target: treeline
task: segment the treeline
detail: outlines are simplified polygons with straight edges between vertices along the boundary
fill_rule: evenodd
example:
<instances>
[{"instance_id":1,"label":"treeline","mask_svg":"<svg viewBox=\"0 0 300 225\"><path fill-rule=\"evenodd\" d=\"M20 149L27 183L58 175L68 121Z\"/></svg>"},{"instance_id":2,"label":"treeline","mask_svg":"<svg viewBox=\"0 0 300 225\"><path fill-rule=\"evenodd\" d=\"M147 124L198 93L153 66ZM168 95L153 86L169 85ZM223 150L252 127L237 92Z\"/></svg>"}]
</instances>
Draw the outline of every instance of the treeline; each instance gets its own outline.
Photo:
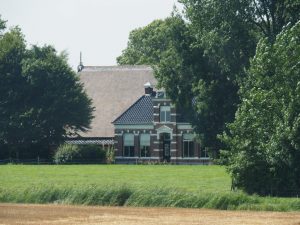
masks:
<instances>
[{"instance_id":1,"label":"treeline","mask_svg":"<svg viewBox=\"0 0 300 225\"><path fill-rule=\"evenodd\" d=\"M171 99L182 109L187 113L201 141L202 145L210 149L212 155L227 166L233 180L233 188L240 188L250 193L256 193L264 195L277 195L288 189L300 189L300 147L300 94L299 89L300 77L300 29L300 0L295 0L246 0L231 0L227 1L211 0L180 0L184 7L182 14L175 9L170 17L164 20L156 20L145 27L134 30L130 33L127 47L117 59L119 64L148 64L153 66L160 87L164 88Z\"/></svg>"},{"instance_id":2,"label":"treeline","mask_svg":"<svg viewBox=\"0 0 300 225\"><path fill-rule=\"evenodd\" d=\"M68 136L77 135L78 132L87 130L93 117L92 112L91 99L89 99L84 91L83 87L75 73L70 67L67 62L67 57L65 53L58 54L55 49L51 46L46 45L42 47L34 45L28 48L24 37L19 27L15 27L8 30L6 28L6 22L0 18L0 160L9 157L20 159L26 159L34 157L46 158L51 159L55 149Z\"/></svg>"}]
</instances>

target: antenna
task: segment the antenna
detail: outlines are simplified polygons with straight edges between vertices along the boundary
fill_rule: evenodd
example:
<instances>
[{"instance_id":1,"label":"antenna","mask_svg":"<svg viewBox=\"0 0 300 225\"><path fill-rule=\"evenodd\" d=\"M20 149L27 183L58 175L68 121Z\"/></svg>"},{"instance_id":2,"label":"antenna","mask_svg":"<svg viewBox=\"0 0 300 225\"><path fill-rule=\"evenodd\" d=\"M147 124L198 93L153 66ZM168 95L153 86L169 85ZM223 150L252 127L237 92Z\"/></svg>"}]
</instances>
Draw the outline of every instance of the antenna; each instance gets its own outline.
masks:
<instances>
[{"instance_id":1,"label":"antenna","mask_svg":"<svg viewBox=\"0 0 300 225\"><path fill-rule=\"evenodd\" d=\"M77 69L78 72L82 71L84 67L82 60L82 53L80 50L80 61L78 66Z\"/></svg>"},{"instance_id":2,"label":"antenna","mask_svg":"<svg viewBox=\"0 0 300 225\"><path fill-rule=\"evenodd\" d=\"M82 52L80 50L80 65L83 65L82 60Z\"/></svg>"}]
</instances>

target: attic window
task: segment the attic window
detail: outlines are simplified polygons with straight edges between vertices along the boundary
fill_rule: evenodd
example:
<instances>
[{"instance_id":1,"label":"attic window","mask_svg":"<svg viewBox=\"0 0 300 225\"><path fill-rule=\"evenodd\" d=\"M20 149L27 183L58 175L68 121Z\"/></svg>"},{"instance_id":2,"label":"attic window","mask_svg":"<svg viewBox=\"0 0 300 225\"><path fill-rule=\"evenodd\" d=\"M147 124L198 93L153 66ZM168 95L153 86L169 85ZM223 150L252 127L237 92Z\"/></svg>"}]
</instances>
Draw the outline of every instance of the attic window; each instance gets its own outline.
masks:
<instances>
[{"instance_id":1,"label":"attic window","mask_svg":"<svg viewBox=\"0 0 300 225\"><path fill-rule=\"evenodd\" d=\"M160 122L171 122L170 110L170 106L161 106L160 109Z\"/></svg>"}]
</instances>

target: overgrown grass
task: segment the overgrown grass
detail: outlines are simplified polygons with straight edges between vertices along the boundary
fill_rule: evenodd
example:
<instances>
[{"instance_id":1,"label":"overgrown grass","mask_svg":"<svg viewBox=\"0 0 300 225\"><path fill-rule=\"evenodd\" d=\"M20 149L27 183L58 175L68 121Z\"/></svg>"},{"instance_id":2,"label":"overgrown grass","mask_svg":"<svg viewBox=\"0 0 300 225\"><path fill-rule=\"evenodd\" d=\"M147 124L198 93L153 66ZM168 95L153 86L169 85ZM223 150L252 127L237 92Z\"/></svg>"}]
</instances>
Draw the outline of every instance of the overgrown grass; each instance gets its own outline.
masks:
<instances>
[{"instance_id":1,"label":"overgrown grass","mask_svg":"<svg viewBox=\"0 0 300 225\"><path fill-rule=\"evenodd\" d=\"M281 211L291 211L300 210L300 199L296 198L274 198L268 197L250 196L240 192L229 192L230 179L222 167L214 166L131 166L127 165L97 166L10 166L0 166L0 202L29 203L52 203L117 206L177 207L192 208L203 208L239 210L258 210Z\"/></svg>"}]
</instances>

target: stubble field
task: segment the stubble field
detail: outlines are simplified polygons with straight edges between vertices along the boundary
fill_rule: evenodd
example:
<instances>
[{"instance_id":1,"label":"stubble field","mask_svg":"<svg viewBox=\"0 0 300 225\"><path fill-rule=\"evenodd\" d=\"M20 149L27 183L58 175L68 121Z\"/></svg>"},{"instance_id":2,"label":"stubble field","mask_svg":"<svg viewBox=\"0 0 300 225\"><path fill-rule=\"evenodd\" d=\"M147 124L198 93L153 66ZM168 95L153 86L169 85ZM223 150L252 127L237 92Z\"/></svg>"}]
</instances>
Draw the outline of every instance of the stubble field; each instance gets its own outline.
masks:
<instances>
[{"instance_id":1,"label":"stubble field","mask_svg":"<svg viewBox=\"0 0 300 225\"><path fill-rule=\"evenodd\" d=\"M48 224L65 225L74 224L91 225L95 224L108 225L160 225L233 225L241 224L246 225L300 225L300 213L290 212L260 212L238 211L227 211L199 209L165 208L144 208L122 207L102 207L80 206L52 205L34 205L12 204L0 204L0 224L5 225L17 225Z\"/></svg>"}]
</instances>

